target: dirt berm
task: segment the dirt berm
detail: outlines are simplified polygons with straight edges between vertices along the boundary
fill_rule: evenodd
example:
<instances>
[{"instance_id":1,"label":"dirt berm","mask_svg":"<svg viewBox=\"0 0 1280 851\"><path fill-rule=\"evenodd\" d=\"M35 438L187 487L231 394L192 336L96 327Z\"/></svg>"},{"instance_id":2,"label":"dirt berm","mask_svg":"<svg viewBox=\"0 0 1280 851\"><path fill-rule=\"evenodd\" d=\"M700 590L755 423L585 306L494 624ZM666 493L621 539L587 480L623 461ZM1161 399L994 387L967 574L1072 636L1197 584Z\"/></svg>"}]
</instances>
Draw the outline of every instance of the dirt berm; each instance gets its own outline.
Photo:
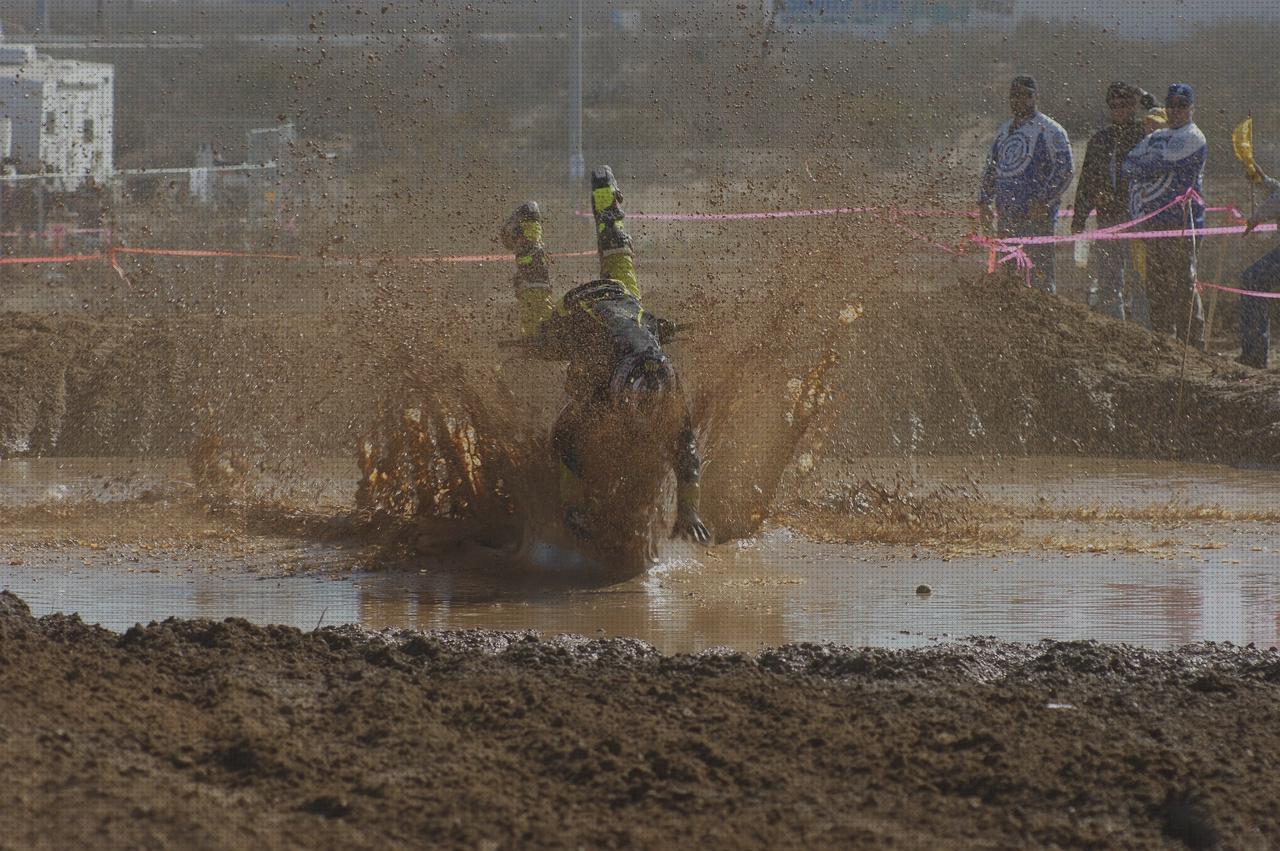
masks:
<instances>
[{"instance_id":1,"label":"dirt berm","mask_svg":"<svg viewBox=\"0 0 1280 851\"><path fill-rule=\"evenodd\" d=\"M658 306L696 327L733 329L738 350L726 351L720 333L696 333L674 349L695 401L723 396L726 381L740 409L765 427L784 412L787 378L804 376L829 347L838 360L826 376L830 401L819 421L824 455L844 459L903 453L1076 453L1227 462L1280 461L1280 377L1192 351L1185 359L1177 341L1091 314L1083 305L983 279L920 292L904 289L902 282L829 281L819 303L799 304L768 284L755 301L727 305L698 296ZM318 316L285 321L138 319L114 322L57 315L0 313L0 452L60 455L185 454L206 429L218 430L249 453L289 451L353 456L357 438L371 421L381 387L402 378L346 339L348 328ZM486 327L465 355L465 381L485 387L506 355L493 347L501 334ZM848 302L863 311L848 327L838 327L834 315ZM538 382L554 390L559 379L539 373Z\"/></svg>"},{"instance_id":2,"label":"dirt berm","mask_svg":"<svg viewBox=\"0 0 1280 851\"><path fill-rule=\"evenodd\" d=\"M34 619L22 600L3 592L0 599L0 802L5 848L563 848L642 847L1269 848L1280 842L1280 655L1248 648L1206 645L1159 653L1082 643L1021 646L975 641L917 651L860 650L794 645L758 654L662 657L640 641L547 639L512 633L374 633L347 627L306 632L239 621L169 621L114 634L61 615Z\"/></svg>"}]
</instances>

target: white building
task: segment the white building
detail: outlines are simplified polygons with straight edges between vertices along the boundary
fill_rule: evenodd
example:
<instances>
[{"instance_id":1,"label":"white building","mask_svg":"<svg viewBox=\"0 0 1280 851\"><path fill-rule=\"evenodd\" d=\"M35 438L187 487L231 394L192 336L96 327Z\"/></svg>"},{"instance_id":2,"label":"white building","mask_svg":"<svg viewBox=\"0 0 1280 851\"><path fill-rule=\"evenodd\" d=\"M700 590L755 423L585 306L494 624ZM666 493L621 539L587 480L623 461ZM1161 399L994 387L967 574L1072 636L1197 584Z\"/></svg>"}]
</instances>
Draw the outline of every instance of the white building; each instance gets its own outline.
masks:
<instances>
[{"instance_id":1,"label":"white building","mask_svg":"<svg viewBox=\"0 0 1280 851\"><path fill-rule=\"evenodd\" d=\"M103 184L110 180L114 171L114 70L113 65L56 59L37 53L35 46L0 43L0 156L15 160L18 173L50 173L54 188L65 191L78 189L90 177Z\"/></svg>"}]
</instances>

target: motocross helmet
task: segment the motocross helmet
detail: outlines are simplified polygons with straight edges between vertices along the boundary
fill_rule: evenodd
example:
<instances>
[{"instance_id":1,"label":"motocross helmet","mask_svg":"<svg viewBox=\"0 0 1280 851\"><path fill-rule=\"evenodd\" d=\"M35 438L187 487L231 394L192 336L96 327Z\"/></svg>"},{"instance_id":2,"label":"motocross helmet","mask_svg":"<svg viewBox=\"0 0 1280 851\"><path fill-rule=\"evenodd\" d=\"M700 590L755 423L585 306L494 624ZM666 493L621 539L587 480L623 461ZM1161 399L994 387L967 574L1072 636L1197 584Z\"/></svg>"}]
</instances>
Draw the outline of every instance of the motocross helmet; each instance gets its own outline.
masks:
<instances>
[{"instance_id":1,"label":"motocross helmet","mask_svg":"<svg viewBox=\"0 0 1280 851\"><path fill-rule=\"evenodd\" d=\"M650 351L632 354L622 359L614 371L609 384L610 396L616 406L634 413L648 416L657 413L665 407L663 402L676 385L676 374L668 358L663 353Z\"/></svg>"}]
</instances>

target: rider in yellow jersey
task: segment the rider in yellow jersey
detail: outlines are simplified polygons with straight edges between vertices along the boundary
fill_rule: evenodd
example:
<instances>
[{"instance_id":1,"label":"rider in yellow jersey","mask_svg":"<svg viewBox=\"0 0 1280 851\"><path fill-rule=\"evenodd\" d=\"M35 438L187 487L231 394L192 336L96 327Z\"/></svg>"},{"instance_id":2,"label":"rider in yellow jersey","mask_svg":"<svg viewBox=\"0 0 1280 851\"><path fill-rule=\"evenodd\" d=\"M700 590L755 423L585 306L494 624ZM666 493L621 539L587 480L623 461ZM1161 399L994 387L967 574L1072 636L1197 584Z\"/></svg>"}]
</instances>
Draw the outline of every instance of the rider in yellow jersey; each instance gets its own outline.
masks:
<instances>
[{"instance_id":1,"label":"rider in yellow jersey","mask_svg":"<svg viewBox=\"0 0 1280 851\"><path fill-rule=\"evenodd\" d=\"M700 459L690 417L674 368L661 346L673 337L674 325L643 310L630 238L623 228L622 194L608 165L593 170L591 203L596 227L601 278L573 288L556 305L552 299L540 209L534 201L521 204L505 222L499 234L505 246L514 252L517 268L515 280L522 336L530 351L546 359L568 361L566 388L569 400L553 427L552 441L560 461L562 511L566 528L580 539L593 537L584 502L584 436L608 417L624 417L626 436L655 446L675 470L677 481L677 516L672 534L706 544L711 536L699 516Z\"/></svg>"}]
</instances>

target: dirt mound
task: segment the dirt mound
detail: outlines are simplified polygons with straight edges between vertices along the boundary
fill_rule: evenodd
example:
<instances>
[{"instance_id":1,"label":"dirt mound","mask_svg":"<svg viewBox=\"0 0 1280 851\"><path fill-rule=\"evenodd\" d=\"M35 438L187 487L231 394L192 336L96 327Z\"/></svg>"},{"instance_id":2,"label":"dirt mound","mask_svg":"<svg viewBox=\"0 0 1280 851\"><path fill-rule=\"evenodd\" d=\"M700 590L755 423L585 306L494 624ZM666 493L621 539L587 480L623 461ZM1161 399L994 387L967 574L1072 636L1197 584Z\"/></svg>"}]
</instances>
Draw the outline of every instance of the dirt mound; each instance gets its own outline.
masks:
<instances>
[{"instance_id":1,"label":"dirt mound","mask_svg":"<svg viewBox=\"0 0 1280 851\"><path fill-rule=\"evenodd\" d=\"M865 300L865 315L852 326L831 379L838 415L825 420L826 452L849 460L869 455L998 453L1114 455L1208 461L1273 463L1280 459L1280 381L1274 374L1245 369L1221 358L1190 351L1183 369L1184 348L1171 338L1154 335L1138 327L1107 320L1070 301L983 278L910 297L874 290Z\"/></svg>"},{"instance_id":2,"label":"dirt mound","mask_svg":"<svg viewBox=\"0 0 1280 851\"><path fill-rule=\"evenodd\" d=\"M26 848L93 846L422 847L878 847L890 843L980 846L1205 847L1263 847L1280 842L1274 764L1280 757L1280 666L1275 653L1213 645L1158 653L1080 643L1015 646L982 641L919 651L855 650L804 645L745 655L662 656L630 640L543 639L520 633L372 633L349 627L306 632L237 621L166 621L117 635L60 615L33 619L23 602L5 592L0 597L0 765L6 779L7 842Z\"/></svg>"},{"instance_id":3,"label":"dirt mound","mask_svg":"<svg viewBox=\"0 0 1280 851\"><path fill-rule=\"evenodd\" d=\"M1105 320L1068 301L981 280L911 296L881 283L844 282L800 302L786 302L787 280L765 294L775 301L743 300L729 305L699 297L657 303L662 310L700 328L674 349L704 422L739 423L721 446L779 439L763 434L814 400L809 384L819 378L831 403L823 418L826 451L852 458L868 455L987 452L1116 454L1196 460L1271 462L1279 458L1280 379L1192 351L1183 374L1181 346L1135 327ZM245 446L285 444L338 455L349 454L361 429L371 422L379 389L388 382L383 362L343 340L348 330L319 317L257 322L234 317L214 322L153 319L122 322L12 313L0 315L5 347L0 354L0 442L8 453L63 454L187 453L201 424L215 422ZM454 362L471 361L462 380L481 386L513 359L493 349L501 331L488 340L448 339ZM514 399L524 405L527 375L506 365ZM838 313L853 303L863 308L854 322L838 328ZM554 370L536 377L554 390L559 382ZM732 327L728 340L703 329ZM337 359L327 371L313 366Z\"/></svg>"},{"instance_id":4,"label":"dirt mound","mask_svg":"<svg viewBox=\"0 0 1280 851\"><path fill-rule=\"evenodd\" d=\"M0 455L185 455L210 427L242 447L283 454L305 450L335 455L350 452L350 413L370 406L359 382L347 381L343 363L342 329L313 317L261 322L241 318L222 322L216 318L104 320L55 315L4 313L0 319ZM326 370L313 369L315 363L327 363Z\"/></svg>"}]
</instances>

